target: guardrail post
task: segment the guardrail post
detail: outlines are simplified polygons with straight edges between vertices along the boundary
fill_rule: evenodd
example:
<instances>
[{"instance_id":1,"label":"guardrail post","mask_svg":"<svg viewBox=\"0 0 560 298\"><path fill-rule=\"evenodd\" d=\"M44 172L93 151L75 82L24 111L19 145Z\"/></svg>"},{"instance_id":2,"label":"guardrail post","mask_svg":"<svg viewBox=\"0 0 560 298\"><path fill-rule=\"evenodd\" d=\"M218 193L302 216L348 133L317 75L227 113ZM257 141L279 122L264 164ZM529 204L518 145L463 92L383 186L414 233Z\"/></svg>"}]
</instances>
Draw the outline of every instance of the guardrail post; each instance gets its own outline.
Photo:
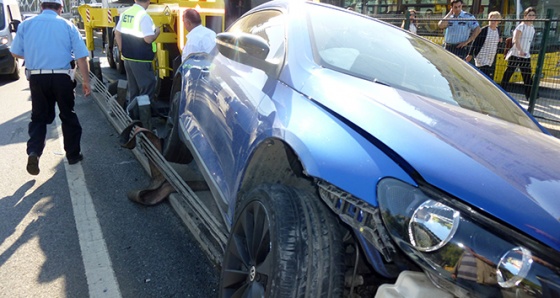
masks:
<instances>
[{"instance_id":1,"label":"guardrail post","mask_svg":"<svg viewBox=\"0 0 560 298\"><path fill-rule=\"evenodd\" d=\"M536 100L540 83L541 74L543 66L547 48L547 43L549 35L551 24L551 20L553 16L553 9L548 9L543 34L537 65L533 81L529 100L528 111L529 113L533 114L535 103L536 105Z\"/></svg>"},{"instance_id":2,"label":"guardrail post","mask_svg":"<svg viewBox=\"0 0 560 298\"><path fill-rule=\"evenodd\" d=\"M151 116L152 118L151 112L150 97L146 95L142 95L137 97L137 101L139 114L139 119L142 123L144 127L150 130L151 130Z\"/></svg>"},{"instance_id":3,"label":"guardrail post","mask_svg":"<svg viewBox=\"0 0 560 298\"><path fill-rule=\"evenodd\" d=\"M127 93L127 80L118 80L117 87L117 103L123 108L125 108Z\"/></svg>"},{"instance_id":4,"label":"guardrail post","mask_svg":"<svg viewBox=\"0 0 560 298\"><path fill-rule=\"evenodd\" d=\"M91 61L90 59L90 69L93 74L99 79L99 81L103 82L102 76L102 72L100 64L100 61L98 57L94 57Z\"/></svg>"}]
</instances>

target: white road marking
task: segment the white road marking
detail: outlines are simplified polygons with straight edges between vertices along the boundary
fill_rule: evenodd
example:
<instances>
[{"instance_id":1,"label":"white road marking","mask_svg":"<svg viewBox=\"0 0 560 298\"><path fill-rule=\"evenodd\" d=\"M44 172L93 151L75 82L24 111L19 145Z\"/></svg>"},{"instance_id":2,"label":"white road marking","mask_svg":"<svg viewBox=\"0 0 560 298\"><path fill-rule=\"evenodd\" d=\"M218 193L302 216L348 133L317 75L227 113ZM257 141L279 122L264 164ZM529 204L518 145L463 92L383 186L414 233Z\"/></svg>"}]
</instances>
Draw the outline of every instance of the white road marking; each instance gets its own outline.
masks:
<instances>
[{"instance_id":1,"label":"white road marking","mask_svg":"<svg viewBox=\"0 0 560 298\"><path fill-rule=\"evenodd\" d=\"M80 162L70 166L64 156L64 163L73 209L79 240L89 291L89 297L93 298L98 297L106 297L117 298L122 296L113 270L112 265L92 200L90 193L88 192L82 167ZM62 133L59 119L57 116L56 121L58 138L63 149L63 144Z\"/></svg>"}]
</instances>

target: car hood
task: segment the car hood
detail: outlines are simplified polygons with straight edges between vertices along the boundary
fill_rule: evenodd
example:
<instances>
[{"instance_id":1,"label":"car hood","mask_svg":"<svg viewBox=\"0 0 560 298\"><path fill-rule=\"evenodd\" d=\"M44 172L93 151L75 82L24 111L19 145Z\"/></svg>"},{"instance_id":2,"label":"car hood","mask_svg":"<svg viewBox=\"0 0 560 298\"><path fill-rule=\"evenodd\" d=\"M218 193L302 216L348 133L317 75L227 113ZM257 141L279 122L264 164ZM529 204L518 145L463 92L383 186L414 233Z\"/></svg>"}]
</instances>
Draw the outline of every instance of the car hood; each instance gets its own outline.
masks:
<instances>
[{"instance_id":1,"label":"car hood","mask_svg":"<svg viewBox=\"0 0 560 298\"><path fill-rule=\"evenodd\" d=\"M341 116L360 127L385 144L410 164L426 182L452 195L497 219L510 225L560 251L560 141L552 136L498 119L439 101L374 83L366 82L346 84L343 90L340 83L321 79L320 75L311 77L304 88L304 93Z\"/></svg>"}]
</instances>

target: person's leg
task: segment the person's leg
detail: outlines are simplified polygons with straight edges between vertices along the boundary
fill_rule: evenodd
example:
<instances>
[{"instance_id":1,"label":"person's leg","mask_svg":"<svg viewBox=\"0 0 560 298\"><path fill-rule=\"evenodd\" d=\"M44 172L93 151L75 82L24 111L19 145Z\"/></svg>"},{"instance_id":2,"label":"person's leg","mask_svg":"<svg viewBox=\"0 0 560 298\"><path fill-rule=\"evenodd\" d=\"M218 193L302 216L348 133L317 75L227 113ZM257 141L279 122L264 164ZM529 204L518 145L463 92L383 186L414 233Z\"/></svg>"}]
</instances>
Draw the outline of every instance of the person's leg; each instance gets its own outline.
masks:
<instances>
[{"instance_id":1,"label":"person's leg","mask_svg":"<svg viewBox=\"0 0 560 298\"><path fill-rule=\"evenodd\" d=\"M136 72L136 64L138 64L138 62L133 62L128 60L124 60L124 64L127 78L127 85L128 89L129 99L130 102L136 97L141 94L139 91L139 85L137 81L137 78L141 76Z\"/></svg>"},{"instance_id":2,"label":"person's leg","mask_svg":"<svg viewBox=\"0 0 560 298\"><path fill-rule=\"evenodd\" d=\"M505 89L506 89L506 87L509 83L510 79L518 65L517 58L518 57L512 56L511 56L508 61L506 70L505 71L501 82L501 86Z\"/></svg>"},{"instance_id":3,"label":"person's leg","mask_svg":"<svg viewBox=\"0 0 560 298\"><path fill-rule=\"evenodd\" d=\"M29 124L28 129L29 139L27 143L27 154L35 153L37 156L41 156L45 147L46 131L47 124L52 123L55 114L54 107L55 100L50 87L50 81L43 76L39 75L31 75L29 82L32 103L31 116L31 121Z\"/></svg>"},{"instance_id":4,"label":"person's leg","mask_svg":"<svg viewBox=\"0 0 560 298\"><path fill-rule=\"evenodd\" d=\"M53 79L53 90L60 112L59 116L61 120L61 125L63 136L64 149L69 160L78 158L81 152L81 148L80 144L82 132L82 128L78 118L74 110L75 102L74 83L66 74L60 74L58 75L52 75Z\"/></svg>"},{"instance_id":5,"label":"person's leg","mask_svg":"<svg viewBox=\"0 0 560 298\"><path fill-rule=\"evenodd\" d=\"M532 89L531 66L530 58L522 58L522 60L519 66L522 76L524 84L525 90L525 95L526 99L529 99L531 90Z\"/></svg>"},{"instance_id":6,"label":"person's leg","mask_svg":"<svg viewBox=\"0 0 560 298\"><path fill-rule=\"evenodd\" d=\"M492 68L490 66L484 65L485 66L481 66L479 69L491 79L493 79Z\"/></svg>"},{"instance_id":7,"label":"person's leg","mask_svg":"<svg viewBox=\"0 0 560 298\"><path fill-rule=\"evenodd\" d=\"M137 78L139 89L139 95L148 95L151 101L154 96L156 83L155 74L153 68L152 63L137 63L136 68L136 73L141 74Z\"/></svg>"}]
</instances>

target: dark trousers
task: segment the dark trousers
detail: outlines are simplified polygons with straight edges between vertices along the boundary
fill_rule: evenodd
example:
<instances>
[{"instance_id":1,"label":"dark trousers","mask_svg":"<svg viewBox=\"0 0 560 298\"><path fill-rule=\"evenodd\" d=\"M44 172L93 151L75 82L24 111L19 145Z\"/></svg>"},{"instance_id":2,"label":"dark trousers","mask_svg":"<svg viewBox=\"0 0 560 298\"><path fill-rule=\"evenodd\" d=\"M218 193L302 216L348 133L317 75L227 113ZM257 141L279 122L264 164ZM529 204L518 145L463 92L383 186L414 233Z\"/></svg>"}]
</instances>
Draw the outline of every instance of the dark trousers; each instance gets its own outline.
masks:
<instances>
[{"instance_id":1,"label":"dark trousers","mask_svg":"<svg viewBox=\"0 0 560 298\"><path fill-rule=\"evenodd\" d=\"M128 84L128 88L129 98L131 102L135 97L142 95L148 95L151 101L153 100L156 89L156 82L155 73L151 62L139 62L127 60L124 60L124 64L126 72Z\"/></svg>"},{"instance_id":2,"label":"dark trousers","mask_svg":"<svg viewBox=\"0 0 560 298\"><path fill-rule=\"evenodd\" d=\"M508 84L510 79L514 72L516 68L519 68L521 72L525 88L525 98L529 99L532 86L531 69L531 62L530 58L523 58L512 55L508 60L507 67L505 71L501 82L501 86L505 89Z\"/></svg>"},{"instance_id":3,"label":"dark trousers","mask_svg":"<svg viewBox=\"0 0 560 298\"><path fill-rule=\"evenodd\" d=\"M465 59L468 53L468 46L466 46L462 48L457 48L458 44L447 44L446 42L445 47L445 49L453 53L457 56L462 59Z\"/></svg>"},{"instance_id":4,"label":"dark trousers","mask_svg":"<svg viewBox=\"0 0 560 298\"><path fill-rule=\"evenodd\" d=\"M33 152L40 156L42 155L45 145L47 125L53 123L55 116L55 104L57 104L60 112L59 117L60 117L64 143L64 148L67 157L73 158L78 156L81 152L80 143L82 128L77 116L74 111L75 97L74 92L75 82L71 80L69 76L65 74L43 74L41 75L31 75L29 81L32 105L31 116L31 121L29 125L28 131L30 139L27 143L27 154Z\"/></svg>"},{"instance_id":5,"label":"dark trousers","mask_svg":"<svg viewBox=\"0 0 560 298\"><path fill-rule=\"evenodd\" d=\"M494 67L492 66L485 65L480 67L479 66L480 71L487 75L490 79L493 79L494 77Z\"/></svg>"}]
</instances>

